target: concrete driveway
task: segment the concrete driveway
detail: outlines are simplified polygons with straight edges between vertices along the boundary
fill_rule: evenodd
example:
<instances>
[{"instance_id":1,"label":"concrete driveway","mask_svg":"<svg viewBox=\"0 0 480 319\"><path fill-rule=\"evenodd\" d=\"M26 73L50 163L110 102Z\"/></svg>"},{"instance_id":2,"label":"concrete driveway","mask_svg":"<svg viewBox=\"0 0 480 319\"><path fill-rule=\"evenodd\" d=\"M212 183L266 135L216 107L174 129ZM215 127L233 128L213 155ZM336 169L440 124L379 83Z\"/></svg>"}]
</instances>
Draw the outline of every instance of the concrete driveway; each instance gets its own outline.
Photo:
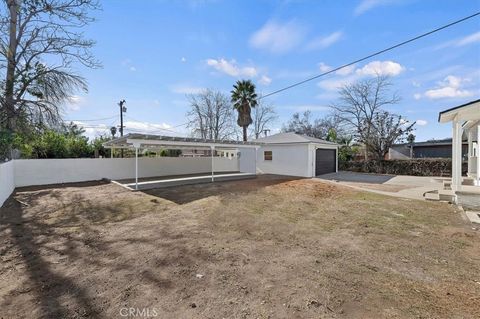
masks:
<instances>
[{"instance_id":1,"label":"concrete driveway","mask_svg":"<svg viewBox=\"0 0 480 319\"><path fill-rule=\"evenodd\" d=\"M387 195L407 198L412 199L424 199L423 194L426 192L443 189L443 180L448 180L448 178L415 176L394 175L369 174L344 171L339 171L341 172L327 174L316 177L316 179L334 182L359 189Z\"/></svg>"}]
</instances>

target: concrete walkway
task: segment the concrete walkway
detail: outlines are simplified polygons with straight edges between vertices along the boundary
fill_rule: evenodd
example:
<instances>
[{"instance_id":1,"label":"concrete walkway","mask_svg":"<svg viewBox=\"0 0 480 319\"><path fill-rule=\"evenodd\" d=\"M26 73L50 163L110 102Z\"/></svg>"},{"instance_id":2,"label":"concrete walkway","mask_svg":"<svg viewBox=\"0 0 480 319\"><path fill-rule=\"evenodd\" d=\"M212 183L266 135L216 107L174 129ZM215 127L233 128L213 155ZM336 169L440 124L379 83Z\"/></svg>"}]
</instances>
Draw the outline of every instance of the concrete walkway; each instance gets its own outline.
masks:
<instances>
[{"instance_id":1,"label":"concrete walkway","mask_svg":"<svg viewBox=\"0 0 480 319\"><path fill-rule=\"evenodd\" d=\"M342 171L323 175L316 177L320 180L335 182L344 185L359 189L386 195L406 198L424 200L423 194L426 192L444 189L443 188L443 180L448 180L448 178L415 176L393 175L370 174Z\"/></svg>"}]
</instances>

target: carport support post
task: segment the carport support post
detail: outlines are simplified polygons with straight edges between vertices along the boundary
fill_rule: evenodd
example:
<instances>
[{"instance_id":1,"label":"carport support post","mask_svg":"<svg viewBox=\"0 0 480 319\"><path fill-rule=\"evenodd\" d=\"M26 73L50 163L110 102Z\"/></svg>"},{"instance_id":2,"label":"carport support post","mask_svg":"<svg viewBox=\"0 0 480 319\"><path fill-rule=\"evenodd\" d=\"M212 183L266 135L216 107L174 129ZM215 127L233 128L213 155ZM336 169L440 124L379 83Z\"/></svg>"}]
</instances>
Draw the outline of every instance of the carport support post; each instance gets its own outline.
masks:
<instances>
[{"instance_id":1,"label":"carport support post","mask_svg":"<svg viewBox=\"0 0 480 319\"><path fill-rule=\"evenodd\" d=\"M135 147L135 189L138 190L138 147Z\"/></svg>"},{"instance_id":2,"label":"carport support post","mask_svg":"<svg viewBox=\"0 0 480 319\"><path fill-rule=\"evenodd\" d=\"M133 143L133 147L135 148L135 190L138 190L138 150L140 147L141 146L140 143Z\"/></svg>"},{"instance_id":3,"label":"carport support post","mask_svg":"<svg viewBox=\"0 0 480 319\"><path fill-rule=\"evenodd\" d=\"M214 182L214 153L215 147L213 146L209 147L211 148L211 181Z\"/></svg>"}]
</instances>

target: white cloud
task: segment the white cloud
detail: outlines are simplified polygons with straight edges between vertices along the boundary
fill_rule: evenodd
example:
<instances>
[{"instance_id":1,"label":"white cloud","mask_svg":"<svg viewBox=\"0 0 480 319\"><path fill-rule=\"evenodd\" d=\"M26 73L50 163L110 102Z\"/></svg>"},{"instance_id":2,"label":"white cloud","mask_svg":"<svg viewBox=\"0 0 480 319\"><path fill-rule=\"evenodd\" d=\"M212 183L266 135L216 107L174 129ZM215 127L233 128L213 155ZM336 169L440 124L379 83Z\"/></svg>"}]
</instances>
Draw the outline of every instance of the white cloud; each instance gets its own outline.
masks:
<instances>
[{"instance_id":1,"label":"white cloud","mask_svg":"<svg viewBox=\"0 0 480 319\"><path fill-rule=\"evenodd\" d=\"M127 58L122 61L121 60L121 65L126 68L128 68L129 71L133 72L137 71L136 67L132 65L132 63L131 59Z\"/></svg>"},{"instance_id":2,"label":"white cloud","mask_svg":"<svg viewBox=\"0 0 480 319\"><path fill-rule=\"evenodd\" d=\"M265 75L262 75L259 80L259 83L263 85L267 85L271 84L272 80L272 79Z\"/></svg>"},{"instance_id":3,"label":"white cloud","mask_svg":"<svg viewBox=\"0 0 480 319\"><path fill-rule=\"evenodd\" d=\"M152 133L157 132L155 133L169 132L169 131L172 127L171 125L164 123L151 123L147 122L131 121L126 121L124 122L125 128L126 130L139 131L147 133Z\"/></svg>"},{"instance_id":4,"label":"white cloud","mask_svg":"<svg viewBox=\"0 0 480 319\"><path fill-rule=\"evenodd\" d=\"M355 9L353 14L357 16L363 14L368 11L376 7L387 5L396 2L393 0L362 0L358 6Z\"/></svg>"},{"instance_id":5,"label":"white cloud","mask_svg":"<svg viewBox=\"0 0 480 319\"><path fill-rule=\"evenodd\" d=\"M205 88L187 85L175 85L170 88L173 93L182 94L197 94L202 92Z\"/></svg>"},{"instance_id":6,"label":"white cloud","mask_svg":"<svg viewBox=\"0 0 480 319\"><path fill-rule=\"evenodd\" d=\"M424 126L428 124L428 121L420 119L418 119L417 121L416 119L416 124L420 126Z\"/></svg>"},{"instance_id":7,"label":"white cloud","mask_svg":"<svg viewBox=\"0 0 480 319\"><path fill-rule=\"evenodd\" d=\"M182 57L181 60L181 62L186 62L187 61L185 57Z\"/></svg>"},{"instance_id":8,"label":"white cloud","mask_svg":"<svg viewBox=\"0 0 480 319\"><path fill-rule=\"evenodd\" d=\"M349 65L351 66L347 66L343 68L342 68L335 72L338 76L339 75L343 76L348 75L354 72L356 67L355 65Z\"/></svg>"},{"instance_id":9,"label":"white cloud","mask_svg":"<svg viewBox=\"0 0 480 319\"><path fill-rule=\"evenodd\" d=\"M357 68L353 65L343 68L335 72L336 76L319 82L318 86L328 91L335 91L345 85L359 80L366 77L370 77L380 75L397 76L406 69L398 63L391 61L373 61L362 67Z\"/></svg>"},{"instance_id":10,"label":"white cloud","mask_svg":"<svg viewBox=\"0 0 480 319\"><path fill-rule=\"evenodd\" d=\"M405 68L398 63L391 61L372 61L360 69L356 70L357 73L361 75L370 75L374 76L378 74L379 75L395 76L403 72Z\"/></svg>"},{"instance_id":11,"label":"white cloud","mask_svg":"<svg viewBox=\"0 0 480 319\"><path fill-rule=\"evenodd\" d=\"M212 67L218 71L234 77L244 76L249 77L255 77L258 73L255 67L249 66L243 67L239 67L236 61L232 59L232 60L228 61L225 59L221 58L219 59L207 59L207 65Z\"/></svg>"},{"instance_id":12,"label":"white cloud","mask_svg":"<svg viewBox=\"0 0 480 319\"><path fill-rule=\"evenodd\" d=\"M306 49L308 50L323 49L328 47L340 40L343 36L343 32L339 31L336 31L326 36L314 38L307 44Z\"/></svg>"},{"instance_id":13,"label":"white cloud","mask_svg":"<svg viewBox=\"0 0 480 319\"><path fill-rule=\"evenodd\" d=\"M320 62L318 65L320 72L322 72L322 73L330 71L332 68L332 67L328 65L323 62Z\"/></svg>"},{"instance_id":14,"label":"white cloud","mask_svg":"<svg viewBox=\"0 0 480 319\"><path fill-rule=\"evenodd\" d=\"M480 42L480 31L460 39L459 39L456 44L456 46L462 46L474 43L476 43Z\"/></svg>"},{"instance_id":15,"label":"white cloud","mask_svg":"<svg viewBox=\"0 0 480 319\"><path fill-rule=\"evenodd\" d=\"M81 96L75 95L68 97L66 104L65 102L65 105L66 109L69 111L76 111L80 110L81 107L85 100L85 98Z\"/></svg>"},{"instance_id":16,"label":"white cloud","mask_svg":"<svg viewBox=\"0 0 480 319\"><path fill-rule=\"evenodd\" d=\"M474 92L464 89L463 88L464 83L470 81L467 79L463 79L457 76L449 75L443 81L439 82L436 88L430 89L426 91L422 94L418 93L414 95L414 99L419 99L423 97L430 99L453 98L462 97L466 97L473 96Z\"/></svg>"},{"instance_id":17,"label":"white cloud","mask_svg":"<svg viewBox=\"0 0 480 319\"><path fill-rule=\"evenodd\" d=\"M206 64L211 67L220 72L233 77L241 77L254 78L259 77L258 82L263 85L268 85L273 81L270 77L265 74L261 74L257 68L253 66L240 66L234 58L229 61L223 58L219 59L207 59Z\"/></svg>"},{"instance_id":18,"label":"white cloud","mask_svg":"<svg viewBox=\"0 0 480 319\"><path fill-rule=\"evenodd\" d=\"M452 47L460 47L476 43L480 43L480 31L463 37L462 38L458 38L454 40L448 41L441 44L434 48L434 50L437 50Z\"/></svg>"},{"instance_id":19,"label":"white cloud","mask_svg":"<svg viewBox=\"0 0 480 319\"><path fill-rule=\"evenodd\" d=\"M90 139L94 139L95 137L99 137L99 136L108 134L109 136L111 135L110 131L110 127L106 124L96 124L86 123L79 121L71 121L75 124L84 128L85 132L84 135L88 137Z\"/></svg>"},{"instance_id":20,"label":"white cloud","mask_svg":"<svg viewBox=\"0 0 480 319\"><path fill-rule=\"evenodd\" d=\"M282 24L273 21L269 21L250 37L250 45L255 48L261 49L275 53L284 53L290 51L301 43L305 36L305 29L293 21Z\"/></svg>"}]
</instances>

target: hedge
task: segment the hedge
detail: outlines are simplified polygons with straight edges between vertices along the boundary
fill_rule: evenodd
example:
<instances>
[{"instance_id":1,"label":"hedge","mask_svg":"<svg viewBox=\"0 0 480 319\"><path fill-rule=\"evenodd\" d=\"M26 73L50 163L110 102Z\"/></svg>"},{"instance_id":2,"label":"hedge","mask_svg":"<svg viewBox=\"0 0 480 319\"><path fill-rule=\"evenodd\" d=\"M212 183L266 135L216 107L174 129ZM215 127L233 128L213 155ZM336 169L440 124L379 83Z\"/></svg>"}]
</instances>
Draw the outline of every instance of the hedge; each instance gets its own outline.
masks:
<instances>
[{"instance_id":1,"label":"hedge","mask_svg":"<svg viewBox=\"0 0 480 319\"><path fill-rule=\"evenodd\" d=\"M383 174L402 175L427 176L433 176L450 177L451 173L452 163L451 159L439 158L432 159L420 159L398 160L388 160L376 161L372 160L364 161L357 161L339 162L339 169L342 170L358 172ZM466 172L467 168L464 162L463 168L463 172Z\"/></svg>"}]
</instances>

